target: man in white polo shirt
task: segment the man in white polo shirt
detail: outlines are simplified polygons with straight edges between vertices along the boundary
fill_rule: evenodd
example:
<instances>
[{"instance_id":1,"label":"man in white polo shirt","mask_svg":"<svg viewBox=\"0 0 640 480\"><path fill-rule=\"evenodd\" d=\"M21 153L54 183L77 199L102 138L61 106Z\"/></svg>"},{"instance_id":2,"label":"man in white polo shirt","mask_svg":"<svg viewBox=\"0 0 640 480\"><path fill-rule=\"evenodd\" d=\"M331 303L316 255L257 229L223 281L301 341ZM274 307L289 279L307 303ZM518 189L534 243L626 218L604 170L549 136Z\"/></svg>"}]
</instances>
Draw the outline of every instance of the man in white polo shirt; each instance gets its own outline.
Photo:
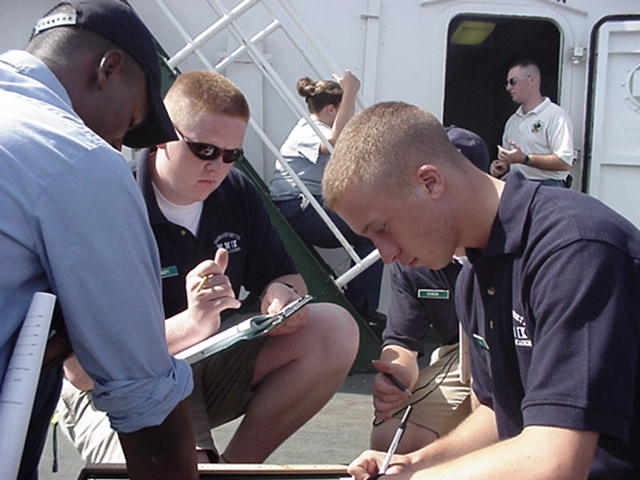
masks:
<instances>
[{"instance_id":1,"label":"man in white polo shirt","mask_svg":"<svg viewBox=\"0 0 640 480\"><path fill-rule=\"evenodd\" d=\"M548 185L565 186L573 160L573 148L571 120L565 111L547 97L543 97L540 90L541 76L538 66L530 61L521 61L514 64L509 70L505 87L514 101L520 105L516 111L506 122L503 134L502 145L498 147L498 159L491 163L491 174L498 177L509 171L519 171L529 180L537 181Z\"/></svg>"}]
</instances>

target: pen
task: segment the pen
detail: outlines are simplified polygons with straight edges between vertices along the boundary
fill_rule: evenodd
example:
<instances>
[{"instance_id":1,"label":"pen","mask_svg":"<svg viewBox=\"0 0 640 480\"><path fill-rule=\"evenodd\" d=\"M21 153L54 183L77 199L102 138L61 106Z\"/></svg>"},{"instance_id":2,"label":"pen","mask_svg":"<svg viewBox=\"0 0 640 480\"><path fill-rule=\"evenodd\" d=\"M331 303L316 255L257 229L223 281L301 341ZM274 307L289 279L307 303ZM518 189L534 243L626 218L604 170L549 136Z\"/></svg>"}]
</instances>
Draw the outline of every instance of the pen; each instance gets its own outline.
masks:
<instances>
[{"instance_id":1,"label":"pen","mask_svg":"<svg viewBox=\"0 0 640 480\"><path fill-rule=\"evenodd\" d=\"M391 461L392 456L394 455L400 441L404 433L410 412L411 412L412 406L408 405L403 416L399 426L393 438L389 448L377 475L376 478L386 474L386 471Z\"/></svg>"},{"instance_id":2,"label":"pen","mask_svg":"<svg viewBox=\"0 0 640 480\"><path fill-rule=\"evenodd\" d=\"M410 390L401 382L393 375L389 373L383 373L393 384L405 393L406 393L410 396L412 395Z\"/></svg>"}]
</instances>

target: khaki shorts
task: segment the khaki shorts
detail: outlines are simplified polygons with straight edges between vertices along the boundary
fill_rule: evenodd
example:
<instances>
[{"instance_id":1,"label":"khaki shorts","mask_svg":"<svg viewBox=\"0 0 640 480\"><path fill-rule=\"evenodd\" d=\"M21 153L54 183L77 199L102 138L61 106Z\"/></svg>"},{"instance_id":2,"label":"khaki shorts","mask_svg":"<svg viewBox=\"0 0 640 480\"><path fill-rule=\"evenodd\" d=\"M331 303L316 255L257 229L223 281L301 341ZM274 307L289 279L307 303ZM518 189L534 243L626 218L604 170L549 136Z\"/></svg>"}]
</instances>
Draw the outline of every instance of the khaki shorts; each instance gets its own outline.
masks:
<instances>
[{"instance_id":1,"label":"khaki shorts","mask_svg":"<svg viewBox=\"0 0 640 480\"><path fill-rule=\"evenodd\" d=\"M397 417L401 417L407 404L411 404L413 408L411 414L410 421L435 432L440 437L449 432L465 419L471 412L471 389L469 384L461 383L460 378L459 343L440 347L432 352L430 365L420 371L418 380L412 391L412 396L393 415Z\"/></svg>"},{"instance_id":2,"label":"khaki shorts","mask_svg":"<svg viewBox=\"0 0 640 480\"><path fill-rule=\"evenodd\" d=\"M266 338L262 337L248 342L243 342L229 350L205 359L193 366L194 390L188 398L191 420L198 448L212 449L211 428L221 425L243 415L253 395L251 384L256 360ZM93 406L91 399L91 392L81 392L65 379L57 410L61 429L75 446L86 463L125 463L124 456L116 433L111 428L106 414Z\"/></svg>"}]
</instances>

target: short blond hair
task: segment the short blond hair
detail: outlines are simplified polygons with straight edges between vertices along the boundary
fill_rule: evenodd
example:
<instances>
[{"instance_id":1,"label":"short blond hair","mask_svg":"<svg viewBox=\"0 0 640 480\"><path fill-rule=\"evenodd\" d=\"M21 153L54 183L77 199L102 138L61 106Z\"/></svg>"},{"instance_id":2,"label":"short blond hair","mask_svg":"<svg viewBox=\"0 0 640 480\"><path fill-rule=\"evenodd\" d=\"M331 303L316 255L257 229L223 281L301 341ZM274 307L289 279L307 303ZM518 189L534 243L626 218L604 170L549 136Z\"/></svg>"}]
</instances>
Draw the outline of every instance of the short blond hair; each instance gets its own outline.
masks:
<instances>
[{"instance_id":1,"label":"short blond hair","mask_svg":"<svg viewBox=\"0 0 640 480\"><path fill-rule=\"evenodd\" d=\"M322 185L324 202L330 208L334 207L346 190L356 182L375 187L380 187L380 191L402 191L404 182L415 169L425 163L438 164L444 162L454 164L464 159L450 142L442 125L432 114L416 106L401 102L383 102L370 107L352 118L346 125L339 138L334 151L325 169Z\"/></svg>"},{"instance_id":2,"label":"short blond hair","mask_svg":"<svg viewBox=\"0 0 640 480\"><path fill-rule=\"evenodd\" d=\"M165 96L165 104L173 122L180 125L203 114L217 113L247 121L250 116L250 110L245 96L235 84L222 75L211 71L198 70L184 73L177 77Z\"/></svg>"}]
</instances>

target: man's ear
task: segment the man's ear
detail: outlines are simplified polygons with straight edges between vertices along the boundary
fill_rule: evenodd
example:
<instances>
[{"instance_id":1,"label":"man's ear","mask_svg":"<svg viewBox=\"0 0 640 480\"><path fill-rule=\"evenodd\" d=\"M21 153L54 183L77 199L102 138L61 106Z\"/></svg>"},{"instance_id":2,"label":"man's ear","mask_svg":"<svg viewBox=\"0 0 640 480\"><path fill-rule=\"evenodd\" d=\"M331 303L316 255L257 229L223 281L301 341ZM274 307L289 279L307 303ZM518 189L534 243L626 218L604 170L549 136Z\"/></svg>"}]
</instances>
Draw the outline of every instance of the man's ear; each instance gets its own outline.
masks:
<instances>
[{"instance_id":1,"label":"man's ear","mask_svg":"<svg viewBox=\"0 0 640 480\"><path fill-rule=\"evenodd\" d=\"M166 149L167 143L163 143L156 145L156 148L159 149Z\"/></svg>"},{"instance_id":2,"label":"man's ear","mask_svg":"<svg viewBox=\"0 0 640 480\"><path fill-rule=\"evenodd\" d=\"M98 89L103 89L114 74L121 73L124 69L124 53L120 50L115 49L105 52L100 60L97 72L97 85Z\"/></svg>"},{"instance_id":3,"label":"man's ear","mask_svg":"<svg viewBox=\"0 0 640 480\"><path fill-rule=\"evenodd\" d=\"M426 190L432 199L437 199L442 195L444 188L444 179L442 174L436 166L431 164L424 164L417 168L415 175L417 179Z\"/></svg>"}]
</instances>

